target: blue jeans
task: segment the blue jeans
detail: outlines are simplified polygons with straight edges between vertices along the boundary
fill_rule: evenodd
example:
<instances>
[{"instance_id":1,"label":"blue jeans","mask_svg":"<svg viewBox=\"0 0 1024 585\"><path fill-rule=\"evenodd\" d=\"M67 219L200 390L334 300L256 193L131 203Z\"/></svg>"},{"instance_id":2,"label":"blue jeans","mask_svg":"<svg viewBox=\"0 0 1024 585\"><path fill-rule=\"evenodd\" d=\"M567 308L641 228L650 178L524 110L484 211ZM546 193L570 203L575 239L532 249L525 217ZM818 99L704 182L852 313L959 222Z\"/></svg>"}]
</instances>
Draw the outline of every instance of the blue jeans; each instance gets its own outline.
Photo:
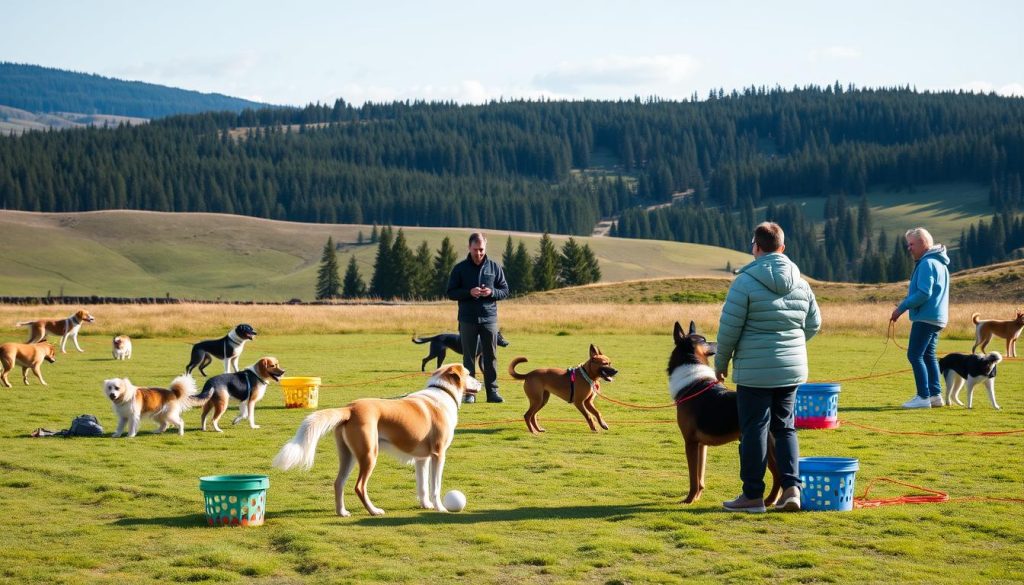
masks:
<instances>
[{"instance_id":1,"label":"blue jeans","mask_svg":"<svg viewBox=\"0 0 1024 585\"><path fill-rule=\"evenodd\" d=\"M907 357L913 370L917 396L927 398L941 395L940 371L936 353L939 334L942 328L933 324L921 322L913 322L910 333L907 352Z\"/></svg>"},{"instance_id":2,"label":"blue jeans","mask_svg":"<svg viewBox=\"0 0 1024 585\"><path fill-rule=\"evenodd\" d=\"M776 465L782 487L801 486L798 465L799 450L794 417L795 398L797 386L773 388L760 388L737 385L737 404L741 433L739 449L740 459L740 473L745 497L753 499L763 498L765 489L764 479L768 458L768 432L772 433L775 440Z\"/></svg>"}]
</instances>

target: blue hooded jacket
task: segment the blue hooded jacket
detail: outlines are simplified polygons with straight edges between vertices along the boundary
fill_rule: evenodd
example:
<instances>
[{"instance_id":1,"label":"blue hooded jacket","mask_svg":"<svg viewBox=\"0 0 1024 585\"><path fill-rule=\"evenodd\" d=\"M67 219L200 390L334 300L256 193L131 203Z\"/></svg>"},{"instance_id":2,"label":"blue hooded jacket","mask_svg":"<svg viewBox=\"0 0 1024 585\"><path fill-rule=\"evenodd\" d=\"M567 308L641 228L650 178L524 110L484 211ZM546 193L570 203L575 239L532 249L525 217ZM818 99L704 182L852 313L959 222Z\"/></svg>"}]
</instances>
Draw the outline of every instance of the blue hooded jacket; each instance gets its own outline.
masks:
<instances>
[{"instance_id":1,"label":"blue hooded jacket","mask_svg":"<svg viewBox=\"0 0 1024 585\"><path fill-rule=\"evenodd\" d=\"M917 262L909 283L908 296L897 306L900 313L909 310L909 319L913 322L919 321L945 327L948 321L948 309L950 276L948 270L949 260L945 246L939 244L930 248Z\"/></svg>"}]
</instances>

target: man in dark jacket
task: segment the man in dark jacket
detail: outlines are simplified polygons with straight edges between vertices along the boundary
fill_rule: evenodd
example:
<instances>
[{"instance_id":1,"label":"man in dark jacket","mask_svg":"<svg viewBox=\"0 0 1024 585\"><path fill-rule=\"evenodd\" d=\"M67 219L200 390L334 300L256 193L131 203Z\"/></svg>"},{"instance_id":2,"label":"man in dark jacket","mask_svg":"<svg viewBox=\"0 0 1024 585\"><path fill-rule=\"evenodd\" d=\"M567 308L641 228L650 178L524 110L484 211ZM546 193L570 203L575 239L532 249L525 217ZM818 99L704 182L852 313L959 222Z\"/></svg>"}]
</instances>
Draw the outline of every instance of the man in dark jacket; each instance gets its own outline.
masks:
<instances>
[{"instance_id":1,"label":"man in dark jacket","mask_svg":"<svg viewBox=\"0 0 1024 585\"><path fill-rule=\"evenodd\" d=\"M447 293L449 299L458 301L459 332L462 340L464 366L475 376L475 359L478 336L481 344L484 381L488 402L501 403L503 399L498 392L496 351L498 331L497 310L496 302L509 296L509 288L502 268L486 256L486 237L481 232L475 232L469 236L469 253L467 258L454 266L450 276ZM464 401L475 402L475 397L467 393Z\"/></svg>"}]
</instances>

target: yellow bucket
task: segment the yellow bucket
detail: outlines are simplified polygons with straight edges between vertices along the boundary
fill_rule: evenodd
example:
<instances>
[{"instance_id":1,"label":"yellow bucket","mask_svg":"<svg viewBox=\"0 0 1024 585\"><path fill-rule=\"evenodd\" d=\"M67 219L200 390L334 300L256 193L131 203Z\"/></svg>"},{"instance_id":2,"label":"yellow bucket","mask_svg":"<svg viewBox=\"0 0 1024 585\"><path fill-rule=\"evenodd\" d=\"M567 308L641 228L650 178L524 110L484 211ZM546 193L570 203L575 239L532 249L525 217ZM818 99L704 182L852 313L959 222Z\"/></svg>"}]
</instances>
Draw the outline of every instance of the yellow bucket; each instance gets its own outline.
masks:
<instances>
[{"instance_id":1,"label":"yellow bucket","mask_svg":"<svg viewBox=\"0 0 1024 585\"><path fill-rule=\"evenodd\" d=\"M321 377L282 377L280 383L284 396L285 408L316 408L318 403L318 392L321 381Z\"/></svg>"}]
</instances>

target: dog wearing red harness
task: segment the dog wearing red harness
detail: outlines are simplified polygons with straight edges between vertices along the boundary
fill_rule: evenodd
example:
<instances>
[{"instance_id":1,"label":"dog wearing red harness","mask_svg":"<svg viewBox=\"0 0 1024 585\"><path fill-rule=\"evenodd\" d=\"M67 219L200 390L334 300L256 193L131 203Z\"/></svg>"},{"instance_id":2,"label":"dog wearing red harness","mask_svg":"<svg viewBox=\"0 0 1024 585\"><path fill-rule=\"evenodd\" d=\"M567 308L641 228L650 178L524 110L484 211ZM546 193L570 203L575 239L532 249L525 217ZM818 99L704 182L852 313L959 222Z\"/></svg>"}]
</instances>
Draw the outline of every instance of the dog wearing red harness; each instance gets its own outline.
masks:
<instances>
[{"instance_id":1,"label":"dog wearing red harness","mask_svg":"<svg viewBox=\"0 0 1024 585\"><path fill-rule=\"evenodd\" d=\"M517 357L509 363L509 373L515 380L524 380L523 389L529 401L529 408L523 415L529 431L535 435L546 431L537 423L537 413L546 405L551 393L572 404L581 412L592 431L597 432L597 425L606 430L609 428L594 403L602 379L611 382L618 371L612 367L610 358L602 354L599 348L591 344L589 352L589 359L575 368L539 368L524 374L515 371L515 366L528 360L524 357Z\"/></svg>"},{"instance_id":2,"label":"dog wearing red harness","mask_svg":"<svg viewBox=\"0 0 1024 585\"><path fill-rule=\"evenodd\" d=\"M714 370L709 364L709 359L717 350L717 344L708 340L696 331L695 323L691 320L688 333L684 333L682 326L676 321L673 333L675 346L670 356L668 368L669 380L668 388L671 399L675 401L677 423L684 441L689 477L689 491L682 503L690 504L699 500L705 487L704 481L708 446L718 446L738 440L740 433L736 394L717 381ZM781 491L771 438L769 435L768 464L772 477L771 491L765 499L766 505L774 504Z\"/></svg>"}]
</instances>

